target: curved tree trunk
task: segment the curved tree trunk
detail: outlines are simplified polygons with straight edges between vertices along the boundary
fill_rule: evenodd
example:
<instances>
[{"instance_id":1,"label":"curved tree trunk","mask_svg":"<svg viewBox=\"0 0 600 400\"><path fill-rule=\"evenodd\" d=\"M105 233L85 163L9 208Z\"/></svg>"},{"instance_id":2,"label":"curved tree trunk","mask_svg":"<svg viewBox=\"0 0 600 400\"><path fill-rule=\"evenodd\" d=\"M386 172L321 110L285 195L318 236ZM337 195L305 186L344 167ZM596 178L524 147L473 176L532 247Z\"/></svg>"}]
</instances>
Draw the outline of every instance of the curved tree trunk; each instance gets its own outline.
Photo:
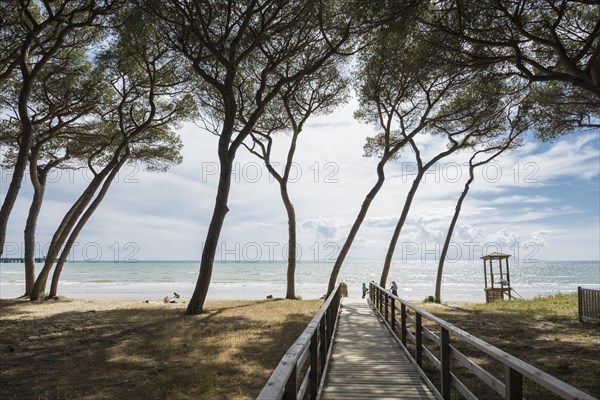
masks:
<instances>
[{"instance_id":1,"label":"curved tree trunk","mask_svg":"<svg viewBox=\"0 0 600 400\"><path fill-rule=\"evenodd\" d=\"M327 297L333 292L342 265L350 249L358 231L363 222L365 217L372 202L383 185L385 180L384 166L391 156L388 154L381 159L377 166L377 174L378 178L375 184L366 196L362 204L359 212L343 245L337 258L331 273L328 285Z\"/></svg>"},{"instance_id":2,"label":"curved tree trunk","mask_svg":"<svg viewBox=\"0 0 600 400\"><path fill-rule=\"evenodd\" d=\"M25 290L24 297L30 296L32 292L35 280L35 248L36 242L35 240L37 221L42 207L46 184L46 172L38 170L37 161L37 157L35 153L31 155L30 164L30 176L34 192L30 206L24 232L24 253L25 275Z\"/></svg>"},{"instance_id":3,"label":"curved tree trunk","mask_svg":"<svg viewBox=\"0 0 600 400\"><path fill-rule=\"evenodd\" d=\"M3 254L9 218L19 193L28 163L29 153L32 144L33 136L33 128L31 120L29 116L28 105L33 79L27 71L27 65L23 62L21 68L24 77L23 86L20 92L18 103L18 113L22 128L21 131L21 138L19 142L19 149L13 172L12 178L0 209L0 256Z\"/></svg>"},{"instance_id":4,"label":"curved tree trunk","mask_svg":"<svg viewBox=\"0 0 600 400\"><path fill-rule=\"evenodd\" d=\"M30 300L38 300L39 294L45 291L47 278L50 271L54 264L55 259L50 257L50 251L59 240L63 231L75 213L81 203L84 199L82 194L78 199L64 216L52 237L43 267L35 281L34 285L30 294Z\"/></svg>"},{"instance_id":5,"label":"curved tree trunk","mask_svg":"<svg viewBox=\"0 0 600 400\"><path fill-rule=\"evenodd\" d=\"M36 280L30 296L30 300L38 300L40 296L45 290L48 276L63 246L75 224L93 197L98 188L115 165L114 159L94 177L84 192L73 206L69 210L61 222L52 239L45 263Z\"/></svg>"},{"instance_id":6,"label":"curved tree trunk","mask_svg":"<svg viewBox=\"0 0 600 400\"><path fill-rule=\"evenodd\" d=\"M392 259L400 233L406 220L413 200L417 190L421 182L422 177L429 167L420 169L411 186L404 204L402 212L394 231L386 256L384 266L380 280L380 286L385 287L391 265Z\"/></svg>"},{"instance_id":7,"label":"curved tree trunk","mask_svg":"<svg viewBox=\"0 0 600 400\"><path fill-rule=\"evenodd\" d=\"M104 182L101 189L94 200L89 206L76 225L69 237L63 248L60 256L58 260L53 274L49 296L51 299L57 295L57 289L62 269L68 257L69 253L79 234L98 207L103 200L111 185L116 175L127 160L128 156L124 156L113 169Z\"/></svg>"},{"instance_id":8,"label":"curved tree trunk","mask_svg":"<svg viewBox=\"0 0 600 400\"><path fill-rule=\"evenodd\" d=\"M516 124L512 126L510 135L504 144L488 149L478 151L473 154L469 161L469 178L465 184L463 191L457 202L454 215L450 225L448 231L443 248L441 252L436 279L435 294L435 301L441 303L441 288L444 265L452 235L461 211L462 205L469 191L471 185L474 180L474 172L475 168L488 163L497 157L509 148L518 137L526 130L523 126L520 130ZM488 152L493 150L497 151L493 155L486 159L476 163L474 161L478 154Z\"/></svg>"},{"instance_id":9,"label":"curved tree trunk","mask_svg":"<svg viewBox=\"0 0 600 400\"><path fill-rule=\"evenodd\" d=\"M296 299L295 290L295 280L296 258L297 258L296 251L296 246L297 242L296 235L296 221L295 210L287 191L287 183L280 183L280 191L282 200L285 206L288 219L288 258L287 281L286 299Z\"/></svg>"},{"instance_id":10,"label":"curved tree trunk","mask_svg":"<svg viewBox=\"0 0 600 400\"><path fill-rule=\"evenodd\" d=\"M386 257L380 281L380 286L385 287L391 265L393 254L395 250L399 236L405 222L412 202L415 194L426 171L442 159L450 155L461 148L461 144L454 141L452 146L445 151L436 155L427 164L422 165L420 153L411 137L410 139L410 143L414 150L418 166L418 172L416 177L407 196L402 212L393 234ZM466 139L463 139L463 143L466 143Z\"/></svg>"},{"instance_id":11,"label":"curved tree trunk","mask_svg":"<svg viewBox=\"0 0 600 400\"><path fill-rule=\"evenodd\" d=\"M465 184L464 188L457 202L452 220L450 224L440 256L436 278L435 295L435 302L440 303L441 301L441 289L443 269L449 246L455 227L461 211L462 204L468 193L470 186L474 179L473 168L471 165L470 170L470 178Z\"/></svg>"},{"instance_id":12,"label":"curved tree trunk","mask_svg":"<svg viewBox=\"0 0 600 400\"><path fill-rule=\"evenodd\" d=\"M25 172L27 161L27 152L25 151L25 156L21 157L21 150L19 153L13 172L12 178L0 209L0 257L3 253L6 240L6 234L9 218L19 193Z\"/></svg>"},{"instance_id":13,"label":"curved tree trunk","mask_svg":"<svg viewBox=\"0 0 600 400\"><path fill-rule=\"evenodd\" d=\"M299 125L293 120L293 133L291 143L288 152L283 176L279 177L269 161L270 155L265 160L269 172L278 180L280 187L280 194L285 207L288 219L288 259L287 280L286 299L296 299L295 288L295 273L297 261L297 247L296 220L295 209L289 197L287 187L290 171L293 164L293 160L297 146L297 141L303 125L306 118ZM288 109L289 117L293 114Z\"/></svg>"},{"instance_id":14,"label":"curved tree trunk","mask_svg":"<svg viewBox=\"0 0 600 400\"><path fill-rule=\"evenodd\" d=\"M201 260L200 270L195 289L188 305L186 312L188 314L197 314L202 312L207 293L209 288L215 256L221 231L226 215L229 210L227 205L231 184L231 175L233 162L233 158L220 152L221 161L219 181L213 214L209 227L203 249ZM225 138L222 135L221 142Z\"/></svg>"}]
</instances>

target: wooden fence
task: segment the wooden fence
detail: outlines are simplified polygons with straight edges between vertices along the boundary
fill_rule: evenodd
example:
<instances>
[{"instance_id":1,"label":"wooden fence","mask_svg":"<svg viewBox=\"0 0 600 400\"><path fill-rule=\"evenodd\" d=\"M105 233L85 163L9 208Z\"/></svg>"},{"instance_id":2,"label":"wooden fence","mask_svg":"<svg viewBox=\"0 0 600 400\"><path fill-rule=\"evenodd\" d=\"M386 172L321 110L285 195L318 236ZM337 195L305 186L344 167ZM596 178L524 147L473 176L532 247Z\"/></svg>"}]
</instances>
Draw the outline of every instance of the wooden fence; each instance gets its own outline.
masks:
<instances>
[{"instance_id":1,"label":"wooden fence","mask_svg":"<svg viewBox=\"0 0 600 400\"><path fill-rule=\"evenodd\" d=\"M323 305L304 331L285 354L257 398L257 400L290 400L317 399L323 386L324 374L326 370L333 342L332 340L337 324L340 302L345 285L341 283L333 293L328 297ZM298 384L302 376L302 381Z\"/></svg>"},{"instance_id":2,"label":"wooden fence","mask_svg":"<svg viewBox=\"0 0 600 400\"><path fill-rule=\"evenodd\" d=\"M523 378L527 378L528 382L541 386L563 399L574 399L597 400L593 397L538 369L476 337L433 315L416 307L394 295L372 282L370 286L370 301L381 316L409 358L417 368L420 374L439 399L451 400L451 386L468 400L479 400L460 379L456 373L456 363L465 368L478 379L500 395L504 399L523 400ZM504 380L502 381L466 356L450 343L457 340L484 353L499 362L504 368ZM423 357L428 359L440 373L440 383L439 388L434 385L423 369ZM427 344L439 348L439 358L428 348ZM432 330L423 325L424 319L429 321L437 327ZM414 355L407 348L407 341L414 343ZM410 309L414 317L407 314ZM435 329L439 329L439 334L434 333ZM400 337L396 334L400 331Z\"/></svg>"},{"instance_id":3,"label":"wooden fence","mask_svg":"<svg viewBox=\"0 0 600 400\"><path fill-rule=\"evenodd\" d=\"M578 287L578 314L580 322L600 322L600 290L596 289L590 289Z\"/></svg>"}]
</instances>

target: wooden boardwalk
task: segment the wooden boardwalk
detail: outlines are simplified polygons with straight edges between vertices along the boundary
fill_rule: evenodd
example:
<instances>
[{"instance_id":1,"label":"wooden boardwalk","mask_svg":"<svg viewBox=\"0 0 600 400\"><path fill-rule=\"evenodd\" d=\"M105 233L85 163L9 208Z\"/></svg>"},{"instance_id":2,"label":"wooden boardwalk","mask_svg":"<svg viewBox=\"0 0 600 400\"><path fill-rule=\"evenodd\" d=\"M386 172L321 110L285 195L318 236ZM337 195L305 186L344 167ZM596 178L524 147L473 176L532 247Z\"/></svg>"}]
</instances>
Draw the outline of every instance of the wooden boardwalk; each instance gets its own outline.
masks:
<instances>
[{"instance_id":1,"label":"wooden boardwalk","mask_svg":"<svg viewBox=\"0 0 600 400\"><path fill-rule=\"evenodd\" d=\"M322 400L348 400L363 399L376 400L399 399L435 399L415 368L395 341L382 322L378 320L366 299L354 299L344 298L339 320L331 359L322 396Z\"/></svg>"}]
</instances>

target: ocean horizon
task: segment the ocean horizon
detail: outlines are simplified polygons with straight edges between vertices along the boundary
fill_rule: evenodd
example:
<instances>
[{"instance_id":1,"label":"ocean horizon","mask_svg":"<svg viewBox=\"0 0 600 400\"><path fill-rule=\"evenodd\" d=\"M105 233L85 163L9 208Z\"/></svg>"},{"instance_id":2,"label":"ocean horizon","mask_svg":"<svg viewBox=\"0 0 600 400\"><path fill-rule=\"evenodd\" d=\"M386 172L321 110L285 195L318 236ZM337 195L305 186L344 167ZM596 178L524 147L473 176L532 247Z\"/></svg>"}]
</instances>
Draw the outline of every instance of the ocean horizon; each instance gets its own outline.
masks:
<instances>
[{"instance_id":1,"label":"ocean horizon","mask_svg":"<svg viewBox=\"0 0 600 400\"><path fill-rule=\"evenodd\" d=\"M176 292L186 299L192 295L198 275L200 262L196 260L175 261L153 260L132 262L97 261L72 261L65 264L59 285L58 295L73 298L119 298L156 300ZM600 261L538 261L532 262L510 262L511 285L517 297L530 298L558 293L576 292L578 286L600 289ZM207 299L262 299L270 295L276 298L285 297L287 265L286 261L258 262L233 262L215 262ZM442 294L442 301L485 302L484 288L483 263L478 261L458 261L445 264ZM403 261L397 260L392 265L387 282L396 281L399 287L399 296L409 300L422 300L434 293L437 261ZM299 261L296 270L296 294L305 299L321 298L326 292L327 284L334 263ZM360 297L362 282L379 281L383 261L347 261L341 269L338 281L347 283L350 297ZM24 269L22 263L1 263L0 268L0 298L14 298L24 294ZM38 263L36 272L42 267Z\"/></svg>"}]
</instances>

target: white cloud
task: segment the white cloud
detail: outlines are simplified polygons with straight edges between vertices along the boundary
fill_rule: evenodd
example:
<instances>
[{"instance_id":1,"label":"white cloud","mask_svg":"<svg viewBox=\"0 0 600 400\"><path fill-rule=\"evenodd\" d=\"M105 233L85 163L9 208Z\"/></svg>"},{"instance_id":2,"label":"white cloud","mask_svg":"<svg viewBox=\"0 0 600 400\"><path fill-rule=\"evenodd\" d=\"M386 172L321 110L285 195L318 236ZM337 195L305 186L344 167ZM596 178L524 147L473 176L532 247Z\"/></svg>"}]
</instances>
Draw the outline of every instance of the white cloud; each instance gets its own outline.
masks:
<instances>
[{"instance_id":1,"label":"white cloud","mask_svg":"<svg viewBox=\"0 0 600 400\"><path fill-rule=\"evenodd\" d=\"M327 239L333 239L337 232L337 228L329 219L322 217L318 217L317 219L309 220L303 222L302 225L303 228L310 230L316 233L319 237Z\"/></svg>"},{"instance_id":2,"label":"white cloud","mask_svg":"<svg viewBox=\"0 0 600 400\"><path fill-rule=\"evenodd\" d=\"M527 204L534 203L544 203L554 201L550 198L538 195L527 196L523 195L513 195L501 197L491 201L491 204L510 204L529 203Z\"/></svg>"},{"instance_id":3,"label":"white cloud","mask_svg":"<svg viewBox=\"0 0 600 400\"><path fill-rule=\"evenodd\" d=\"M394 226L396 225L398 221L398 217L375 217L371 218L367 218L363 221L363 225L366 227L387 227Z\"/></svg>"},{"instance_id":4,"label":"white cloud","mask_svg":"<svg viewBox=\"0 0 600 400\"><path fill-rule=\"evenodd\" d=\"M532 232L530 241L541 247L545 247L547 244L547 240L550 235L551 231L542 229L534 232Z\"/></svg>"},{"instance_id":5,"label":"white cloud","mask_svg":"<svg viewBox=\"0 0 600 400\"><path fill-rule=\"evenodd\" d=\"M484 236L484 235L481 229L475 226L468 224L464 224L466 225L461 225L457 226L453 234L454 241L473 242L481 240Z\"/></svg>"},{"instance_id":6,"label":"white cloud","mask_svg":"<svg viewBox=\"0 0 600 400\"><path fill-rule=\"evenodd\" d=\"M426 242L438 242L443 241L447 233L447 229L436 229L432 227L432 225L424 223L421 217L416 223L416 228L418 233L418 237Z\"/></svg>"},{"instance_id":7,"label":"white cloud","mask_svg":"<svg viewBox=\"0 0 600 400\"><path fill-rule=\"evenodd\" d=\"M521 240L521 236L518 234L506 228L503 228L489 236L488 238L491 243L495 243L499 245L503 248L508 248L513 247L518 244Z\"/></svg>"}]
</instances>

